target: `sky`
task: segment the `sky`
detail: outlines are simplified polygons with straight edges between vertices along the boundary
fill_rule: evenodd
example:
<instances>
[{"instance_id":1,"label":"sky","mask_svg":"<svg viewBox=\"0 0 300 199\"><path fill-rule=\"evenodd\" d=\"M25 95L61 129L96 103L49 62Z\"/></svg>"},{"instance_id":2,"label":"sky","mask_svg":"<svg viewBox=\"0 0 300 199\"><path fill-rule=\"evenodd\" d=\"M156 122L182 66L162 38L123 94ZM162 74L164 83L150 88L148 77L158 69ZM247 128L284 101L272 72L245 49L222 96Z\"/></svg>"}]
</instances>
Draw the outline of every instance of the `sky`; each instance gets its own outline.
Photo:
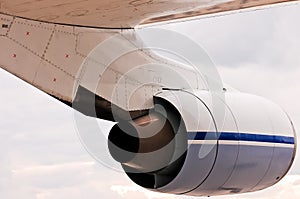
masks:
<instances>
[{"instance_id":1,"label":"sky","mask_svg":"<svg viewBox=\"0 0 300 199\"><path fill-rule=\"evenodd\" d=\"M65 198L80 199L113 198L138 199L191 198L191 197L165 195L151 192L137 186L128 179L124 173L113 170L95 160L85 149L79 139L72 109L58 102L45 94L4 71L0 69L0 137L0 197L12 199L60 199ZM177 31L191 38L205 49L217 67L224 82L241 91L263 96L280 105L291 117L295 124L297 132L300 128L300 55L300 26L299 22L300 14L300 4L290 6L281 6L270 9L237 14L182 23L161 26L170 30ZM278 184L268 189L259 192L234 196L218 197L212 198L234 198L238 199L251 198L267 199L272 198L294 198L300 196L300 164L298 156L289 174ZM104 121L98 121L99 126L103 132L108 132L112 124Z\"/></svg>"}]
</instances>

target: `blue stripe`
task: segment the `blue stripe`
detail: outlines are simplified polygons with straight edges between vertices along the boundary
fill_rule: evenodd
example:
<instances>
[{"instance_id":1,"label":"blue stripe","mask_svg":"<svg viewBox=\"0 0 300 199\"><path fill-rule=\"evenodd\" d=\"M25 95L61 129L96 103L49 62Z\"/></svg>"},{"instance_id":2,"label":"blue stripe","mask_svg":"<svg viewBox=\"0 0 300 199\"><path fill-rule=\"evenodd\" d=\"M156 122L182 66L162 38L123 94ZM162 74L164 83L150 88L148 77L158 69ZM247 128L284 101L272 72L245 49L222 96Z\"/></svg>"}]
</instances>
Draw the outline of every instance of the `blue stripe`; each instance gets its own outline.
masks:
<instances>
[{"instance_id":1,"label":"blue stripe","mask_svg":"<svg viewBox=\"0 0 300 199\"><path fill-rule=\"evenodd\" d=\"M289 144L294 144L295 142L294 137L283 136L271 135L253 134L241 133L223 132L219 133L215 132L190 132L188 135L188 139L191 140L218 140L237 141L241 141L262 142L274 143Z\"/></svg>"}]
</instances>

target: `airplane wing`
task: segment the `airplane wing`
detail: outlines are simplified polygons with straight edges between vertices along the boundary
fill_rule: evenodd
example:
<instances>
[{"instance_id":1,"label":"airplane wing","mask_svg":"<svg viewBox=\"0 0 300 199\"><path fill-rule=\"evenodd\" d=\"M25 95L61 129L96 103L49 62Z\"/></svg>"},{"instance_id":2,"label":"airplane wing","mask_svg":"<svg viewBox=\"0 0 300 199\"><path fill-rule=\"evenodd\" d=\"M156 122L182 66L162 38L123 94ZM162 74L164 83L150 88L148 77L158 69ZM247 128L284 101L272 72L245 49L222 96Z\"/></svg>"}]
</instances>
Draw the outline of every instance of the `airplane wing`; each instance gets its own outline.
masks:
<instances>
[{"instance_id":1,"label":"airplane wing","mask_svg":"<svg viewBox=\"0 0 300 199\"><path fill-rule=\"evenodd\" d=\"M119 162L132 181L145 188L158 192L196 196L206 196L242 193L264 189L280 181L290 169L294 159L296 149L295 130L292 122L281 108L260 97L234 92L227 92L219 78L210 60L205 53L200 54L196 45L186 45L186 39L172 37L168 34L159 34L157 41L163 43L167 41L175 46L181 41L180 47L185 51L191 51L192 58L197 57L196 64L206 66L200 70L188 59L186 64L160 57L144 45L138 33L148 28L135 28L138 26L210 14L284 2L286 0L148 0L0 0L0 67L30 84L86 115L118 122L110 131L107 142L110 153L115 160ZM101 139L89 133L90 126L85 126L81 133L88 137L88 142L93 139L92 146L86 145L86 149L95 149ZM173 51L175 55L183 55L179 52ZM152 46L155 50L160 47Z\"/></svg>"},{"instance_id":2,"label":"airplane wing","mask_svg":"<svg viewBox=\"0 0 300 199\"><path fill-rule=\"evenodd\" d=\"M123 30L113 29L100 29L63 25L41 22L0 14L0 67L32 85L71 106L81 106L76 109L90 116L99 117L98 115L92 115L93 111L85 110L89 103L97 106L96 111L101 113L100 118L112 120L109 114L111 109L110 105L114 104L122 110L137 111L150 109L153 105L153 96L163 85L169 87L178 87L179 85L170 78L170 71L162 70L163 66L175 72L187 76L192 88L198 88L201 83L201 77L187 66L163 59L155 54L149 49L143 48L143 43L139 38L134 29ZM205 87L202 82L201 88Z\"/></svg>"},{"instance_id":3,"label":"airplane wing","mask_svg":"<svg viewBox=\"0 0 300 199\"><path fill-rule=\"evenodd\" d=\"M131 28L139 25L156 23L158 22L174 20L219 13L229 11L286 2L290 2L295 0L67 0L63 1L59 0L45 0L41 1L35 0L0 0L0 12L4 14L42 21L55 23L91 27L114 28Z\"/></svg>"},{"instance_id":4,"label":"airplane wing","mask_svg":"<svg viewBox=\"0 0 300 199\"><path fill-rule=\"evenodd\" d=\"M149 50L143 49L142 42L131 28L141 25L186 18L264 5L286 2L286 0L235 0L231 1L225 0L191 0L185 1L171 0L116 0L110 1L100 0L45 0L41 1L33 0L26 1L22 0L0 0L1 21L0 32L0 52L2 56L0 60L0 67L40 89L66 103L70 104L79 101L85 105L87 91L97 96L97 111L110 114L110 105L114 104L122 110L131 111L147 110L153 106L153 94L163 86L174 87L178 86L160 68L154 67L149 68L144 67L137 72L131 71L138 66L166 64L170 68L176 68L177 72L185 75L188 80L189 87L200 89L207 89L202 77L186 67L160 58ZM101 56L92 56L96 47L102 42ZM101 86L88 83L94 74L94 82L99 82L101 76ZM130 100L116 96L113 96L113 92L125 96L131 96ZM115 56L123 57L117 61L109 60ZM153 80L161 86L153 86ZM103 116L104 119L111 119L111 116ZM140 85L144 85L140 89L134 89ZM90 112L79 108L84 113ZM81 89L84 94L80 98ZM123 52L130 52L124 56ZM131 99L133 103L128 103Z\"/></svg>"},{"instance_id":5,"label":"airplane wing","mask_svg":"<svg viewBox=\"0 0 300 199\"><path fill-rule=\"evenodd\" d=\"M111 116L111 106L115 104L120 115L126 114L126 111L135 112L139 115L153 107L153 95L164 87L171 88L184 88L182 81L174 81L174 76L170 75L170 70L162 70L162 68L168 68L185 77L186 87L197 89L208 89L203 77L185 65L176 63L157 56L148 49L143 48L143 42L136 33L135 27L160 22L218 13L240 9L285 2L287 0L235 0L231 1L225 0L130 0L43 0L0 0L0 67L32 85L69 105L80 102L80 107L87 107L87 101L92 100L96 107L96 112L100 112L102 116L90 114L90 111L76 108L85 114L106 119L113 120Z\"/></svg>"}]
</instances>

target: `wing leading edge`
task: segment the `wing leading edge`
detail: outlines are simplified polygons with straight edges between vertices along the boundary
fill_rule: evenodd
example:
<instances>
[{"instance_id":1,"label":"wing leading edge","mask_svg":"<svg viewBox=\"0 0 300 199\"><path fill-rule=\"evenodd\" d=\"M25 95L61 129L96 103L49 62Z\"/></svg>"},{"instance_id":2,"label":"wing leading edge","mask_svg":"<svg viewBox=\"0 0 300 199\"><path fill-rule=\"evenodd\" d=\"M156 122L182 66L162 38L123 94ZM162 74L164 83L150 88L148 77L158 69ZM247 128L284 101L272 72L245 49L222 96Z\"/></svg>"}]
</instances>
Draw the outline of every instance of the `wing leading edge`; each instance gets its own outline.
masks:
<instances>
[{"instance_id":1,"label":"wing leading edge","mask_svg":"<svg viewBox=\"0 0 300 199\"><path fill-rule=\"evenodd\" d=\"M297 0L205 0L201 1L197 0L66 0L62 2L61 0L30 0L26 1L22 0L0 0L0 13L36 20L55 23L90 27L107 28L132 28L138 25L152 24L154 23L174 20L219 13L254 7L286 2L292 2Z\"/></svg>"}]
</instances>

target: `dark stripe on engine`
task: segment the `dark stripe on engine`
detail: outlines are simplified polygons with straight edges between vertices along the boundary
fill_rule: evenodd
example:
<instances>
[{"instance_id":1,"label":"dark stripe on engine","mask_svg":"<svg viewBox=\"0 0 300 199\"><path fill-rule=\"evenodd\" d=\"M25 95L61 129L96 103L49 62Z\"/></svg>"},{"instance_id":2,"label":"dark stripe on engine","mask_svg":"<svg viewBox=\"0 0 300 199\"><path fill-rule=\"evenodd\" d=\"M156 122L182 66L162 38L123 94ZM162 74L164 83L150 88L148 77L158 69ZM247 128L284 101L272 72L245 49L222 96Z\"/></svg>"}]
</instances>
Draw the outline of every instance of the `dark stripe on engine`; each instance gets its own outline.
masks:
<instances>
[{"instance_id":1,"label":"dark stripe on engine","mask_svg":"<svg viewBox=\"0 0 300 199\"><path fill-rule=\"evenodd\" d=\"M294 137L283 136L271 135L254 134L242 133L223 132L219 133L215 132L190 132L188 135L188 139L191 140L218 140L237 141L241 141L258 142L273 143L290 144L294 144L295 142Z\"/></svg>"}]
</instances>

